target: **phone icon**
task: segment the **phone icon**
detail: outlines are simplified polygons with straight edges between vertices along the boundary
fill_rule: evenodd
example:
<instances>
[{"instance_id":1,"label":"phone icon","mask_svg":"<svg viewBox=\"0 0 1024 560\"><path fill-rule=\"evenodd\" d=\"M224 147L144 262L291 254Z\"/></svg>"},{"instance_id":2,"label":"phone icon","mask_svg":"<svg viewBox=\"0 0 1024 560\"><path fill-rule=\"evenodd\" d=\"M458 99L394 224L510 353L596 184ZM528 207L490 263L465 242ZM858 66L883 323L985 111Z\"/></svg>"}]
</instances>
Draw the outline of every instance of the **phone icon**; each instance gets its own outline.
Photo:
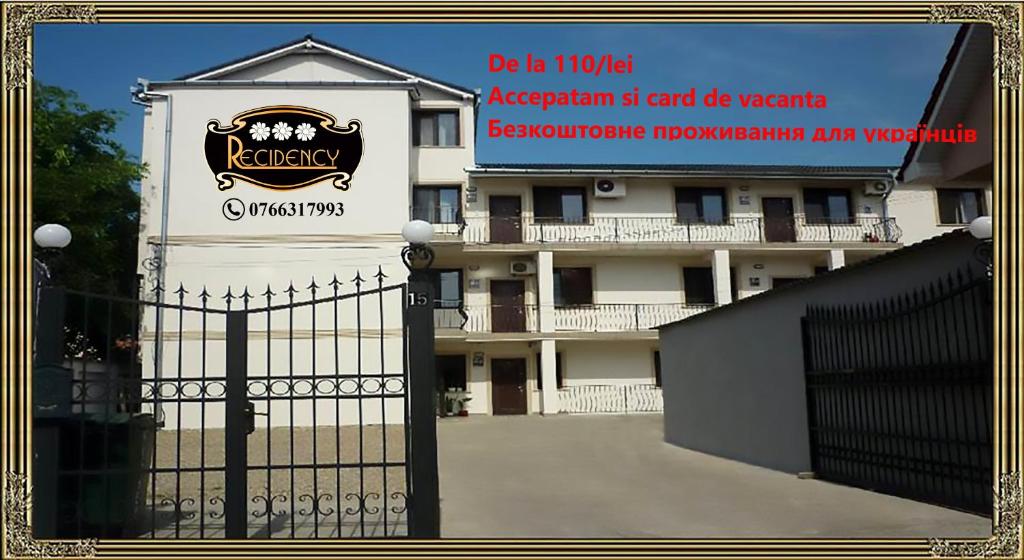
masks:
<instances>
[{"instance_id":1,"label":"phone icon","mask_svg":"<svg viewBox=\"0 0 1024 560\"><path fill-rule=\"evenodd\" d=\"M244 214L244 204L240 199L234 198L230 198L223 203L222 212L225 217L226 218L231 221L236 221L242 218Z\"/></svg>"}]
</instances>

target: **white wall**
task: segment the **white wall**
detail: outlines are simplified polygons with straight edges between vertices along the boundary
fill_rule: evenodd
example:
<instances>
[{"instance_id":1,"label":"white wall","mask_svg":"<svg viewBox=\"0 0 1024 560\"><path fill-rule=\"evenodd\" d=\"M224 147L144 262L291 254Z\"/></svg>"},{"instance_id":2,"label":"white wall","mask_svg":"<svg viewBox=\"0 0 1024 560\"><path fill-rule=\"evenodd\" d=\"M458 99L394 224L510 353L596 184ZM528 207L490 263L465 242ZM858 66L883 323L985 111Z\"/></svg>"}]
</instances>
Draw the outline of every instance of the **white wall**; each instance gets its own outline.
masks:
<instances>
[{"instance_id":1,"label":"white wall","mask_svg":"<svg viewBox=\"0 0 1024 560\"><path fill-rule=\"evenodd\" d=\"M565 386L602 384L621 385L654 383L654 363L653 353L657 348L657 341L557 341L557 351L562 354L563 378Z\"/></svg>"}]
</instances>

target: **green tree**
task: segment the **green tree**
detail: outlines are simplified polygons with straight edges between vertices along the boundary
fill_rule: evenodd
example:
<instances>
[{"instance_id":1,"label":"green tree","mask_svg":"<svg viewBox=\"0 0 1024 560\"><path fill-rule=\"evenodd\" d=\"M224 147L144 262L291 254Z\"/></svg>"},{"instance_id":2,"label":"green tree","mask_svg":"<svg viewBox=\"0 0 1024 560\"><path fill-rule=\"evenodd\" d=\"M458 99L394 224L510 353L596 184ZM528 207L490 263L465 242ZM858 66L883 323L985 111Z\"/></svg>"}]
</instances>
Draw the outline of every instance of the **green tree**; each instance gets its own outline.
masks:
<instances>
[{"instance_id":1,"label":"green tree","mask_svg":"<svg viewBox=\"0 0 1024 560\"><path fill-rule=\"evenodd\" d=\"M70 287L123 294L132 293L136 270L139 210L139 195L132 186L144 175L144 167L110 136L125 113L119 111L94 109L79 100L75 92L57 87L35 83L33 104L33 226L49 223L60 223L72 230L72 244L64 250L59 264L60 283Z\"/></svg>"}]
</instances>

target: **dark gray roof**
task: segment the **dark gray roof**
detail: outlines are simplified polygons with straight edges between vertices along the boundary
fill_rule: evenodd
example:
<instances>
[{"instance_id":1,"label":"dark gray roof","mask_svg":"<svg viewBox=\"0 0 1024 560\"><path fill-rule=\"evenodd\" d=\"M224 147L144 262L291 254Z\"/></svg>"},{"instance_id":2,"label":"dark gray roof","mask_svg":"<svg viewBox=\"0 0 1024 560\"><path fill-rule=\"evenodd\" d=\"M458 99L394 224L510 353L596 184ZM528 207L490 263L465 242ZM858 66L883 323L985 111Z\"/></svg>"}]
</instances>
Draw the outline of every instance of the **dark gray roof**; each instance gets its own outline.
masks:
<instances>
[{"instance_id":1,"label":"dark gray roof","mask_svg":"<svg viewBox=\"0 0 1024 560\"><path fill-rule=\"evenodd\" d=\"M961 25L946 56L946 59L934 85L928 101L925 106L919 124L927 125L937 105L939 98L952 69L958 54L962 47L970 25L965 23ZM908 146L899 169L898 179L902 181L904 172L911 162L919 142L911 142Z\"/></svg>"},{"instance_id":2,"label":"dark gray roof","mask_svg":"<svg viewBox=\"0 0 1024 560\"><path fill-rule=\"evenodd\" d=\"M481 172L497 172L519 170L566 172L572 170L609 172L613 171L632 172L655 172L706 175L786 176L848 176L853 177L876 176L888 176L892 168L883 166L818 166L796 165L754 165L732 164L651 164L627 163L501 163L477 163L475 170Z\"/></svg>"},{"instance_id":3,"label":"dark gray roof","mask_svg":"<svg viewBox=\"0 0 1024 560\"><path fill-rule=\"evenodd\" d=\"M377 59L336 45L315 37L310 34L300 39L287 42L226 62L176 78L175 81L183 81L226 67L268 54L287 47L304 43L308 40L353 56L367 60L391 68L400 72L412 75L460 91L469 95L475 95L474 91L465 87L431 77L424 74L403 68L388 62Z\"/></svg>"}]
</instances>

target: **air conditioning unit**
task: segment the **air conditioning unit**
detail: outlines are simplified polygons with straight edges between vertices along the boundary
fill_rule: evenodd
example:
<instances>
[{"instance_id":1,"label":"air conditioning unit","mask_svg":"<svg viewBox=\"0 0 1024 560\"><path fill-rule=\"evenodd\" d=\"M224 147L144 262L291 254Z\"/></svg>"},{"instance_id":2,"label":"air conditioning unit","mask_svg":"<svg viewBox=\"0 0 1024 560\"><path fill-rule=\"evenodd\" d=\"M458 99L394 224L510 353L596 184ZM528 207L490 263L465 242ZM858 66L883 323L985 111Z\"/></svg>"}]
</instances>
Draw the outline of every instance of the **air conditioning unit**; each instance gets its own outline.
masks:
<instances>
[{"instance_id":1,"label":"air conditioning unit","mask_svg":"<svg viewBox=\"0 0 1024 560\"><path fill-rule=\"evenodd\" d=\"M626 188L625 181L621 179L601 178L596 178L594 184L594 196L597 198L621 198L626 196Z\"/></svg>"},{"instance_id":2,"label":"air conditioning unit","mask_svg":"<svg viewBox=\"0 0 1024 560\"><path fill-rule=\"evenodd\" d=\"M532 261L527 261L512 261L510 265L510 271L511 275L516 276L532 275L536 273L536 264Z\"/></svg>"},{"instance_id":3,"label":"air conditioning unit","mask_svg":"<svg viewBox=\"0 0 1024 560\"><path fill-rule=\"evenodd\" d=\"M864 194L868 196L881 196L887 194L891 189L891 184L889 181L877 180L875 181L870 181L865 183L864 190Z\"/></svg>"}]
</instances>

